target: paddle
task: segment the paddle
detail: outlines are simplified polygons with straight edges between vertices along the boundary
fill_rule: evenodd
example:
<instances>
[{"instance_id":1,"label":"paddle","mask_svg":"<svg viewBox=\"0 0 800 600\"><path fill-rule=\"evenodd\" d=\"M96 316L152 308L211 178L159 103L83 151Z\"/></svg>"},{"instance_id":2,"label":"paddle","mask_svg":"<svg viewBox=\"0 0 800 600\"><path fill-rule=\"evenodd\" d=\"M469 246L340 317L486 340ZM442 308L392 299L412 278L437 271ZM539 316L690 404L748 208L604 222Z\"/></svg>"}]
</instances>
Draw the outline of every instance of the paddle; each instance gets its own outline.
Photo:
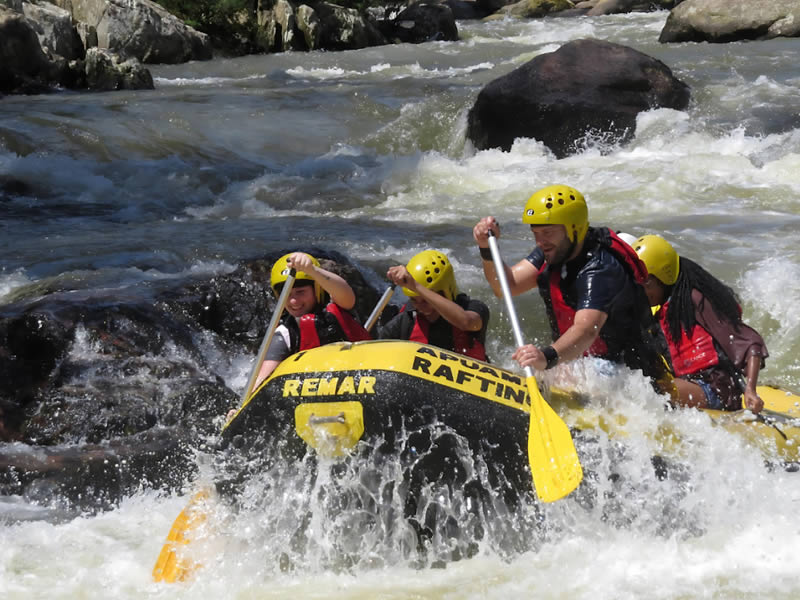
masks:
<instances>
[{"instance_id":1,"label":"paddle","mask_svg":"<svg viewBox=\"0 0 800 600\"><path fill-rule=\"evenodd\" d=\"M379 317L390 300L395 290L395 284L393 283L385 291L379 300L365 324L364 327L367 331L370 331L377 321Z\"/></svg>"},{"instance_id":2,"label":"paddle","mask_svg":"<svg viewBox=\"0 0 800 600\"><path fill-rule=\"evenodd\" d=\"M582 468L568 427L543 398L539 391L536 380L530 367L525 367L526 382L531 403L528 439L528 456L535 489L540 501L551 502L566 496L578 486L583 476ZM498 279L500 284L517 346L525 346L509 287L503 263L494 234L489 231L489 244Z\"/></svg>"},{"instance_id":3,"label":"paddle","mask_svg":"<svg viewBox=\"0 0 800 600\"><path fill-rule=\"evenodd\" d=\"M290 294L294 284L296 272L292 267L285 282L269 324L264 338L262 341L258 356L252 371L247 385L242 394L242 405L246 402L252 391L258 376L261 366L281 318Z\"/></svg>"},{"instance_id":4,"label":"paddle","mask_svg":"<svg viewBox=\"0 0 800 600\"><path fill-rule=\"evenodd\" d=\"M207 516L204 504L209 496L208 490L201 490L195 494L187 505L175 520L152 571L153 579L157 582L173 583L186 580L199 565L182 555L181 548L191 541L191 533L206 521ZM258 355L243 393L239 411L248 400L256 381L262 364L286 305L294 283L296 271L291 269L283 287L260 347Z\"/></svg>"}]
</instances>

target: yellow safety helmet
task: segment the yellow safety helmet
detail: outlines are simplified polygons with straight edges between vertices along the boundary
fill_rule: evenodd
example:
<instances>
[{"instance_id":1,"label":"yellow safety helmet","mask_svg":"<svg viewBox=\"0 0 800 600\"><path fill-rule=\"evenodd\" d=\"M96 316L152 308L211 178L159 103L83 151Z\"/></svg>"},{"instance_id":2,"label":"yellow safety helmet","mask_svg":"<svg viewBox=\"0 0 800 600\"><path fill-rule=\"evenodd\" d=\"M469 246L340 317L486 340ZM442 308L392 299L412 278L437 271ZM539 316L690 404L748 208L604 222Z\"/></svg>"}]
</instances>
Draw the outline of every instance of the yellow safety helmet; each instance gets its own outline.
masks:
<instances>
[{"instance_id":1,"label":"yellow safety helmet","mask_svg":"<svg viewBox=\"0 0 800 600\"><path fill-rule=\"evenodd\" d=\"M445 297L453 302L458 294L453 268L447 257L442 252L435 250L426 250L414 256L407 265L407 269L417 283L433 291L442 293ZM403 291L410 298L417 297L418 294L404 287Z\"/></svg>"},{"instance_id":2,"label":"yellow safety helmet","mask_svg":"<svg viewBox=\"0 0 800 600\"><path fill-rule=\"evenodd\" d=\"M271 286L276 296L280 295L280 289L287 279L291 269L288 263L288 259L292 256L293 253L289 253L278 259L274 264L271 271ZM305 280L312 281L314 285L314 289L317 302L322 302L324 293L324 289L312 278L304 272L300 271L296 271L295 276L295 280ZM315 257L308 255L316 267L320 267L320 263Z\"/></svg>"},{"instance_id":3,"label":"yellow safety helmet","mask_svg":"<svg viewBox=\"0 0 800 600\"><path fill-rule=\"evenodd\" d=\"M536 192L530 197L525 205L522 218L523 223L531 225L564 225L569 239L574 243L582 243L588 231L588 209L583 195L574 188L563 185L551 185Z\"/></svg>"},{"instance_id":4,"label":"yellow safety helmet","mask_svg":"<svg viewBox=\"0 0 800 600\"><path fill-rule=\"evenodd\" d=\"M669 286L674 285L677 280L680 269L680 260L679 256L670 243L660 236L649 234L639 238L634 242L633 247L651 275L655 276L662 283Z\"/></svg>"}]
</instances>

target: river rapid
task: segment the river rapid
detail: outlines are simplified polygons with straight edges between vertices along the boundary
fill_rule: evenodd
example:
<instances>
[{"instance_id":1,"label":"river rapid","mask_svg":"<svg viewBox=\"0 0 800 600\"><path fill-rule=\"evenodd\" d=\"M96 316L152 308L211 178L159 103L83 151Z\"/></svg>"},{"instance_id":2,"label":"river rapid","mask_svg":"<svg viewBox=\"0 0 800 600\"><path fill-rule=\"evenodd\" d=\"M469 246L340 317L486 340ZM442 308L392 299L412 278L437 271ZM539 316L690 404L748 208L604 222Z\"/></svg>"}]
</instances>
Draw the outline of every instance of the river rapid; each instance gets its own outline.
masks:
<instances>
[{"instance_id":1,"label":"river rapid","mask_svg":"<svg viewBox=\"0 0 800 600\"><path fill-rule=\"evenodd\" d=\"M27 184L0 197L0 302L9 302L17 289L55 280L64 288L134 296L152 293L153 286L233 271L237 261L290 247L318 246L346 253L377 286L388 265L404 263L418 251L435 246L450 255L461 289L488 302L492 311L490 356L511 368L512 335L500 301L490 297L470 231L477 219L491 213L502 224L501 252L512 262L526 255L534 243L520 220L522 204L535 189L556 182L574 186L587 196L591 222L635 234L657 232L739 291L746 320L763 334L771 354L760 380L800 392L800 118L798 114L800 38L747 43L659 45L657 39L667 12L587 18L459 23L461 42L389 46L337 53L289 53L152 68L156 91L11 97L0 100L0 175ZM315 517L309 525L315 545L297 569L281 570L276 560L289 542L261 527L255 515L227 519L228 543L209 551L194 581L169 587L151 582L150 571L167 532L188 497L144 488L112 510L65 520L15 497L0 498L0 590L4 598L439 598L796 598L800 593L799 473L767 468L758 452L694 411L663 412L662 403L634 373L609 373L588 362L555 373L588 389L599 409L625 414L632 434L618 472L631 486L625 492L600 478L598 503L588 507L569 497L541 509L548 534L523 552L504 552L488 542L472 558L422 570L368 531L355 552L373 557L345 566L330 559L337 532ZM623 43L664 61L693 91L688 111L656 110L639 116L635 140L623 148L589 137L582 152L558 161L535 140L518 140L510 152L473 150L465 141L466 115L482 86L538 55L585 36ZM687 471L683 479L656 483L648 463L657 443L650 434L664 423L682 430ZM546 341L549 332L537 294L517 299L525 334L531 341ZM216 371L235 391L244 388L252 356L221 357ZM280 496L263 511L281 515Z\"/></svg>"}]
</instances>

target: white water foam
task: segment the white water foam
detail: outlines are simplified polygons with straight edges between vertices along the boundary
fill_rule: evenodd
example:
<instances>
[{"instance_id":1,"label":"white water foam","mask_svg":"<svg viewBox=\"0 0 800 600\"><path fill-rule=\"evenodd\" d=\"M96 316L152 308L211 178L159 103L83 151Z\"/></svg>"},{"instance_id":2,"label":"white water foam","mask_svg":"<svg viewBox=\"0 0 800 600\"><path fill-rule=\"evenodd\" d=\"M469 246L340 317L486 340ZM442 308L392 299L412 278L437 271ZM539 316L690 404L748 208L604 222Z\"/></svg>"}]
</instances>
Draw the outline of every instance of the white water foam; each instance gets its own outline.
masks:
<instances>
[{"instance_id":1,"label":"white water foam","mask_svg":"<svg viewBox=\"0 0 800 600\"><path fill-rule=\"evenodd\" d=\"M28 277L23 269L17 269L9 273L8 274L4 267L0 272L0 304L2 304L6 301L6 297L13 291L26 285L30 284L33 280Z\"/></svg>"}]
</instances>

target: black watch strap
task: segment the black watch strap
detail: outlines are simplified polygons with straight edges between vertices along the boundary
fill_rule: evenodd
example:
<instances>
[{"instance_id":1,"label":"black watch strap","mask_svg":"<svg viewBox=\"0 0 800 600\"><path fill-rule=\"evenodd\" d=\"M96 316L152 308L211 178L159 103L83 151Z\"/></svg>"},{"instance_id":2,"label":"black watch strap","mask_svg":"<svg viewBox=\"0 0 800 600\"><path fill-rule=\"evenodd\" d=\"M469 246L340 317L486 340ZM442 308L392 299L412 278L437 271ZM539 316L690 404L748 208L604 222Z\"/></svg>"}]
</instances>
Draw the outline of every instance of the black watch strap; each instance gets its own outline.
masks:
<instances>
[{"instance_id":1,"label":"black watch strap","mask_svg":"<svg viewBox=\"0 0 800 600\"><path fill-rule=\"evenodd\" d=\"M556 350L552 346L548 346L541 349L542 353L546 359L547 363L545 368L550 369L556 366L559 360L559 356Z\"/></svg>"}]
</instances>

